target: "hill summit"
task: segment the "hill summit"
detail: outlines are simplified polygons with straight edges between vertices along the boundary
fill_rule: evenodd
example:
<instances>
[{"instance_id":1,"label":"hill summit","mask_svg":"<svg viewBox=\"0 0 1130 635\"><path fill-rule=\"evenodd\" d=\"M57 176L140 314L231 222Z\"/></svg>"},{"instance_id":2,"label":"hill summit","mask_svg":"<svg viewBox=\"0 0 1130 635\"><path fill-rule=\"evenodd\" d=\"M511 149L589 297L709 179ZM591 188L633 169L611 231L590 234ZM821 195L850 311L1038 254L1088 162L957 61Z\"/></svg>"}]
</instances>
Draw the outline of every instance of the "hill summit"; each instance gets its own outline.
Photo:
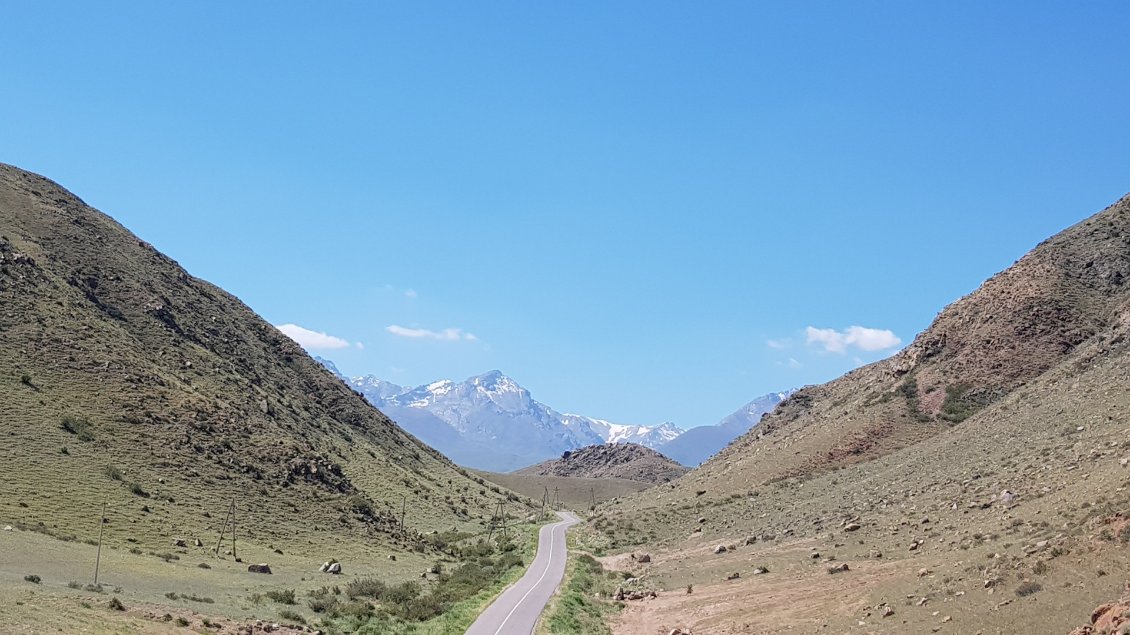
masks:
<instances>
[{"instance_id":1,"label":"hill summit","mask_svg":"<svg viewBox=\"0 0 1130 635\"><path fill-rule=\"evenodd\" d=\"M617 478L657 484L668 482L686 473L689 470L652 449L633 443L593 445L565 452L561 458L517 470L517 474L595 478Z\"/></svg>"}]
</instances>

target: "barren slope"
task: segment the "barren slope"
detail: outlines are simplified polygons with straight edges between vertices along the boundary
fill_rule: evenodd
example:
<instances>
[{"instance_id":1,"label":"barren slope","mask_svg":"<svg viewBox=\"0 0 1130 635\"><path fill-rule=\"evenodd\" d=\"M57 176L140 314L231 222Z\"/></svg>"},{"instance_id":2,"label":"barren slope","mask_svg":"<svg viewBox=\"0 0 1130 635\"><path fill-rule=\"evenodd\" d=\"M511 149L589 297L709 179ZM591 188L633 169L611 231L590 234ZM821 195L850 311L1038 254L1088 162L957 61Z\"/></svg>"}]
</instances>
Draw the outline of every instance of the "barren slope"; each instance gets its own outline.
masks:
<instances>
[{"instance_id":1,"label":"barren slope","mask_svg":"<svg viewBox=\"0 0 1130 635\"><path fill-rule=\"evenodd\" d=\"M1095 604L1119 594L1129 562L1125 516L1130 510L1130 356L1130 200L1126 199L1044 243L1014 266L950 307L904 352L830 383L802 390L757 428L701 468L674 482L604 506L592 533L612 550L635 544L653 549L653 564L631 568L648 583L667 590L694 583L695 594L663 594L664 602L626 611L615 632L635 634L690 625L694 632L915 632L1063 632L1083 620ZM765 599L756 604L726 599L754 594ZM829 576L828 567L849 563L848 572ZM721 555L710 554L718 543L732 547ZM884 603L895 613L881 618ZM771 573L751 575L764 564Z\"/></svg>"}]
</instances>

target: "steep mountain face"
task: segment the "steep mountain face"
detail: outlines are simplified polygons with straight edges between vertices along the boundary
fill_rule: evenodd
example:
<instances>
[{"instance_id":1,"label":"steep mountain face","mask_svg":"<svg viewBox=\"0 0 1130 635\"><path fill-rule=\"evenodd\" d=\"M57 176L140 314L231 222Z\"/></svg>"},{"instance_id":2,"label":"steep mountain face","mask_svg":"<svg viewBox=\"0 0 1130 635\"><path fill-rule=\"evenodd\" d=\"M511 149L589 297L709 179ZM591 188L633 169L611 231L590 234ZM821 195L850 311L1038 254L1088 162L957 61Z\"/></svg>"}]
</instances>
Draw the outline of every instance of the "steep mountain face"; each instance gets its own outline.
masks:
<instances>
[{"instance_id":1,"label":"steep mountain face","mask_svg":"<svg viewBox=\"0 0 1130 635\"><path fill-rule=\"evenodd\" d=\"M511 378L496 370L458 382L442 380L414 388L406 388L371 376L349 378L342 375L330 361L318 359L330 370L411 433L461 465L497 472L509 471L559 455L564 451L598 443L638 443L655 447L683 432L671 422L656 426L622 425L578 415L562 414L532 398L528 390Z\"/></svg>"},{"instance_id":2,"label":"steep mountain face","mask_svg":"<svg viewBox=\"0 0 1130 635\"><path fill-rule=\"evenodd\" d=\"M307 356L299 346L226 292L192 276L169 258L54 183L0 163L0 418L5 434L5 478L0 479L0 515L11 521L90 538L96 504L106 501L114 522L106 525L107 542L167 547L169 535L201 534L216 523L206 514L235 494L247 547L261 543L308 551L331 542L391 543L412 538L391 534L402 493L416 499L413 528L478 527L494 504L461 469L405 432ZM458 506L444 499L453 486L471 492ZM333 536L317 528L333 524Z\"/></svg>"},{"instance_id":3,"label":"steep mountain face","mask_svg":"<svg viewBox=\"0 0 1130 635\"><path fill-rule=\"evenodd\" d=\"M657 449L682 464L690 466L698 465L727 446L732 441L748 431L760 421L762 417L775 409L778 404L796 391L790 390L785 392L771 393L755 399L714 425L693 428L661 445Z\"/></svg>"},{"instance_id":4,"label":"steep mountain face","mask_svg":"<svg viewBox=\"0 0 1130 635\"><path fill-rule=\"evenodd\" d=\"M686 473L688 469L653 450L637 444L627 443L594 445L563 453L562 457L518 470L517 474L548 476L625 479L656 484L668 482Z\"/></svg>"},{"instance_id":5,"label":"steep mountain face","mask_svg":"<svg viewBox=\"0 0 1130 635\"><path fill-rule=\"evenodd\" d=\"M1130 296L1130 200L1124 199L1103 212L1040 244L1009 269L989 279L976 291L945 308L930 326L902 351L888 359L860 368L828 384L800 389L763 420L760 425L711 461L712 465L742 457L755 481L776 476L793 476L822 471L882 455L948 429L1068 358L1078 347L1111 327ZM774 460L752 459L750 452L771 455Z\"/></svg>"}]
</instances>

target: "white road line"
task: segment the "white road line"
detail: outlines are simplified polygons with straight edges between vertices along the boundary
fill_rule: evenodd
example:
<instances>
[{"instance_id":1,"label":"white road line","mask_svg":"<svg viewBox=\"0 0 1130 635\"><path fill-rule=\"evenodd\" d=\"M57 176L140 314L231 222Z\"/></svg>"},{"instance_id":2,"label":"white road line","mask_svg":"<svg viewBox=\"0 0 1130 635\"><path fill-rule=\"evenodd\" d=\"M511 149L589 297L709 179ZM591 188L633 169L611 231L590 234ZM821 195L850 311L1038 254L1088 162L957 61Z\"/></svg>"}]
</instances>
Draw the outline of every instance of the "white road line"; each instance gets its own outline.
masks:
<instances>
[{"instance_id":1,"label":"white road line","mask_svg":"<svg viewBox=\"0 0 1130 635\"><path fill-rule=\"evenodd\" d=\"M507 622L525 599L533 592L544 579L548 573L553 563L553 547L555 540L555 531L558 525L554 525L550 530L551 539L548 551L549 556L545 570L538 580L523 596L514 606L501 623L494 635L501 633Z\"/></svg>"}]
</instances>

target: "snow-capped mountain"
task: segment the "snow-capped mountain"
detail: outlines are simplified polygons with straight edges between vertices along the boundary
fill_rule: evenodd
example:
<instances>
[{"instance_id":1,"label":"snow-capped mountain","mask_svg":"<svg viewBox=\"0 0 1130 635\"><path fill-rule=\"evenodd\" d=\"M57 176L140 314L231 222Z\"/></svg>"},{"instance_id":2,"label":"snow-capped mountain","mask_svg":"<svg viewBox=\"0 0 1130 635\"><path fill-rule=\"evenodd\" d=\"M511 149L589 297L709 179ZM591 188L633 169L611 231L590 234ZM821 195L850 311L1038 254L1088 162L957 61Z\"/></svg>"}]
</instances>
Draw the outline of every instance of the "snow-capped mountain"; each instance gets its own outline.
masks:
<instances>
[{"instance_id":1,"label":"snow-capped mountain","mask_svg":"<svg viewBox=\"0 0 1130 635\"><path fill-rule=\"evenodd\" d=\"M496 370L458 382L446 379L413 388L404 387L369 375L350 378L343 375L330 360L315 358L409 432L461 465L493 471L509 471L561 456L563 452L594 444L635 443L657 450L684 465L696 465L723 448L758 422L763 414L771 411L794 391L771 393L753 400L715 425L698 427L685 431L669 422L654 426L617 424L609 421L576 414L563 414L534 399L528 391L511 378Z\"/></svg>"},{"instance_id":2,"label":"snow-capped mountain","mask_svg":"<svg viewBox=\"0 0 1130 635\"><path fill-rule=\"evenodd\" d=\"M680 430L672 424L651 427L622 425L578 415L564 415L532 398L528 390L511 378L496 370L458 382L444 379L414 388L406 388L370 375L350 378L345 376L328 360L315 358L408 431L462 465L495 471L508 471L560 456L563 452L594 444L632 442L654 447L679 434Z\"/></svg>"},{"instance_id":3,"label":"snow-capped mountain","mask_svg":"<svg viewBox=\"0 0 1130 635\"><path fill-rule=\"evenodd\" d=\"M598 435L606 443L634 443L655 449L681 435L684 431L671 422L666 422L656 426L632 425L617 424L601 419L597 419L575 414L564 414L562 418L565 426L572 428L587 428Z\"/></svg>"},{"instance_id":4,"label":"snow-capped mountain","mask_svg":"<svg viewBox=\"0 0 1130 635\"><path fill-rule=\"evenodd\" d=\"M718 424L693 428L657 448L660 452L684 465L693 466L697 465L719 451L758 423L763 415L773 411L779 403L796 391L792 390L772 393L757 398L721 420Z\"/></svg>"}]
</instances>

